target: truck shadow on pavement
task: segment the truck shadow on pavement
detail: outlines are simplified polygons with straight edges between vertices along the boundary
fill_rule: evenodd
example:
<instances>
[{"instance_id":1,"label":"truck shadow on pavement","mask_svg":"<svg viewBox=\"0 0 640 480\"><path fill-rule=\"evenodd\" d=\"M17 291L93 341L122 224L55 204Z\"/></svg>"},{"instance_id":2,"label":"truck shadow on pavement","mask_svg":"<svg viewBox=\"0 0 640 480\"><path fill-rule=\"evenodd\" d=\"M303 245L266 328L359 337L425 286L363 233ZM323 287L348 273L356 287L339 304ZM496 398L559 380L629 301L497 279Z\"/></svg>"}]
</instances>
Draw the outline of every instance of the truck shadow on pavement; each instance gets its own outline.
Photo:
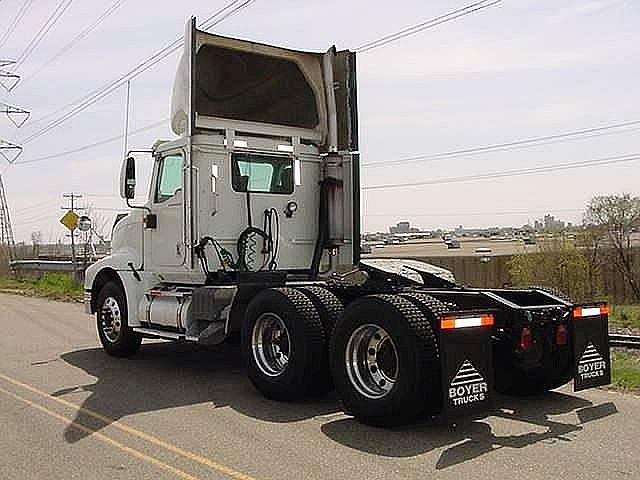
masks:
<instances>
[{"instance_id":1,"label":"truck shadow on pavement","mask_svg":"<svg viewBox=\"0 0 640 480\"><path fill-rule=\"evenodd\" d=\"M74 421L96 431L106 427L109 423L92 415L86 411L95 412L114 421L129 415L197 404L209 404L215 408L230 406L244 415L272 422L291 422L339 411L337 401L330 395L320 398L285 405L265 398L256 391L247 378L241 352L237 345L224 344L209 348L170 342L157 343L145 343L136 355L127 359L110 357L100 348L85 349L62 354L62 360L96 378L95 383L70 386L54 392L53 396L64 397L77 392L90 392L89 396L83 401ZM73 444L89 434L69 425L64 434L66 440Z\"/></svg>"},{"instance_id":2,"label":"truck shadow on pavement","mask_svg":"<svg viewBox=\"0 0 640 480\"><path fill-rule=\"evenodd\" d=\"M349 448L388 457L411 457L444 448L436 464L436 469L445 469L502 448L523 448L540 442L551 443L569 442L575 439L585 423L617 413L615 405L610 402L595 405L580 397L554 392L534 397L498 397L493 417L480 416L461 419L454 425L438 419L394 429L385 429L369 427L339 413L340 407L333 394L301 402L284 404L266 399L257 392L247 379L243 360L238 346L224 344L209 349L180 343L145 343L137 355L129 359L111 358L99 347L62 354L63 361L97 378L94 384L69 386L52 394L63 397L76 392L90 392L77 412L74 421L96 431L128 415L198 404L210 404L213 408L230 407L246 416L270 422L293 422L321 416L321 431L330 439ZM74 443L90 435L70 424L63 433L67 442ZM492 417L504 424L498 427L502 431L506 422L511 435L495 433ZM89 412L99 413L98 418Z\"/></svg>"},{"instance_id":3,"label":"truck shadow on pavement","mask_svg":"<svg viewBox=\"0 0 640 480\"><path fill-rule=\"evenodd\" d=\"M436 419L417 424L389 430L367 427L350 418L336 421L322 425L322 431L333 440L354 449L378 455L393 457L411 457L437 449L444 448L436 464L436 469L445 469L502 448L522 448L541 442L550 444L573 441L586 423L617 413L615 405L611 401L596 406L586 399L557 392L551 392L534 397L499 397L496 402L496 409L491 415L508 421L509 429L518 433L503 435L496 434L486 416L460 419L456 425L441 419ZM563 419L551 418L562 415Z\"/></svg>"}]
</instances>

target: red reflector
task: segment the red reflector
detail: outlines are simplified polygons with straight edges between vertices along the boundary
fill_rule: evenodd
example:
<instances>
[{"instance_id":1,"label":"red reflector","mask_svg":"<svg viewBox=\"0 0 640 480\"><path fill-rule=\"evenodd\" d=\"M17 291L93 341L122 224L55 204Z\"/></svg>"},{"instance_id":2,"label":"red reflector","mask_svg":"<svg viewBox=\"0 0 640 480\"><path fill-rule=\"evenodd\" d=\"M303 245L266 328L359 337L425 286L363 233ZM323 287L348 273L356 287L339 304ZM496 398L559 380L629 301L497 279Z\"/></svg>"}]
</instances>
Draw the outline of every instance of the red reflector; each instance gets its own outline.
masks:
<instances>
[{"instance_id":1,"label":"red reflector","mask_svg":"<svg viewBox=\"0 0 640 480\"><path fill-rule=\"evenodd\" d=\"M455 319L451 318L446 318L441 320L441 329L452 329L456 328L455 323Z\"/></svg>"},{"instance_id":2,"label":"red reflector","mask_svg":"<svg viewBox=\"0 0 640 480\"><path fill-rule=\"evenodd\" d=\"M524 327L521 332L520 340L519 345L520 349L527 351L531 349L533 345L533 340L532 336L531 331L528 327Z\"/></svg>"},{"instance_id":3,"label":"red reflector","mask_svg":"<svg viewBox=\"0 0 640 480\"><path fill-rule=\"evenodd\" d=\"M441 329L452 329L482 326L490 326L494 325L494 319L493 315L490 314L484 315L461 317L451 317L453 316L446 317L441 320Z\"/></svg>"},{"instance_id":4,"label":"red reflector","mask_svg":"<svg viewBox=\"0 0 640 480\"><path fill-rule=\"evenodd\" d=\"M556 332L556 344L559 345L566 345L568 342L568 329L566 325L560 324L562 325L558 325Z\"/></svg>"}]
</instances>

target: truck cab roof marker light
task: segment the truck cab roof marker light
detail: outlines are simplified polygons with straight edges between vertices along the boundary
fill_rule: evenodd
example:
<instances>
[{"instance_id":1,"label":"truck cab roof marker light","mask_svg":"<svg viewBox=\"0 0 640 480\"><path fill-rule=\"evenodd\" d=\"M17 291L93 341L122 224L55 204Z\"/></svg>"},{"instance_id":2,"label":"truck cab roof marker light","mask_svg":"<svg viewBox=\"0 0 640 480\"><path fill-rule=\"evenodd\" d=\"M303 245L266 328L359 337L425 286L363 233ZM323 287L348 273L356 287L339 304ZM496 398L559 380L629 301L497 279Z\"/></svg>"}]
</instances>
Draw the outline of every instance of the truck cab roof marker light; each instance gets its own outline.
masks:
<instances>
[{"instance_id":1,"label":"truck cab roof marker light","mask_svg":"<svg viewBox=\"0 0 640 480\"><path fill-rule=\"evenodd\" d=\"M248 142L244 140L238 140L234 139L233 144L234 147L243 148L248 148ZM229 145L228 144L226 137L223 141L223 144L225 147Z\"/></svg>"},{"instance_id":2,"label":"truck cab roof marker light","mask_svg":"<svg viewBox=\"0 0 640 480\"><path fill-rule=\"evenodd\" d=\"M573 317L577 318L600 316L609 315L609 305L600 305L602 306L586 307L576 307L573 311Z\"/></svg>"},{"instance_id":3,"label":"truck cab roof marker light","mask_svg":"<svg viewBox=\"0 0 640 480\"><path fill-rule=\"evenodd\" d=\"M474 316L447 316L441 319L441 324L440 326L442 330L484 326L490 326L494 325L494 316L489 314L490 315Z\"/></svg>"},{"instance_id":4,"label":"truck cab roof marker light","mask_svg":"<svg viewBox=\"0 0 640 480\"><path fill-rule=\"evenodd\" d=\"M284 144L280 144L276 147L278 151L287 152L293 153L294 149L293 145Z\"/></svg>"}]
</instances>

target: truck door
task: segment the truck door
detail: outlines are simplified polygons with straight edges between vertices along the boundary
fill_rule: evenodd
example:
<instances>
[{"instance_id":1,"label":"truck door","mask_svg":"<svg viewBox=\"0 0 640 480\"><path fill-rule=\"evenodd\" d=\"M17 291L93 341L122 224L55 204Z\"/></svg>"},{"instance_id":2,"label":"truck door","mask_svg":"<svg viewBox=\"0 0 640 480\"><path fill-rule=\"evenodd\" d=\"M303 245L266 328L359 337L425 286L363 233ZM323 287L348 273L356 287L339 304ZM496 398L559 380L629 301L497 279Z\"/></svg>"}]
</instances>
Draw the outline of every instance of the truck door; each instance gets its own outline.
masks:
<instances>
[{"instance_id":1,"label":"truck door","mask_svg":"<svg viewBox=\"0 0 640 480\"><path fill-rule=\"evenodd\" d=\"M185 263L184 218L184 154L181 150L162 154L157 160L157 166L155 176L154 189L152 193L151 212L156 218L156 225L154 229L150 229L150 239L151 259L153 267L176 267L181 266Z\"/></svg>"}]
</instances>

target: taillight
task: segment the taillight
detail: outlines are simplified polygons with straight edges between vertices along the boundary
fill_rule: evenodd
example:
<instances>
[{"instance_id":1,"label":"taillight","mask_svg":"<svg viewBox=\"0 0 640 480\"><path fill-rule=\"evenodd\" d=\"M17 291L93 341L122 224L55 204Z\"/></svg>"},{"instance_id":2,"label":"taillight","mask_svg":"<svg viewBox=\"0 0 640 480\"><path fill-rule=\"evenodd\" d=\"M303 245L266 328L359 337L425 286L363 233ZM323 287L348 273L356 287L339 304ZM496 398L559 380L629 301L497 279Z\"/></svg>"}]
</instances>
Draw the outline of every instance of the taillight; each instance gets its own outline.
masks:
<instances>
[{"instance_id":1,"label":"taillight","mask_svg":"<svg viewBox=\"0 0 640 480\"><path fill-rule=\"evenodd\" d=\"M568 329L566 325L562 324L559 324L556 330L556 344L559 345L567 345L568 341Z\"/></svg>"},{"instance_id":2,"label":"taillight","mask_svg":"<svg viewBox=\"0 0 640 480\"><path fill-rule=\"evenodd\" d=\"M591 307L576 307L573 311L573 317L578 318L598 316L605 316L609 314L609 308L607 304L599 306Z\"/></svg>"},{"instance_id":3,"label":"taillight","mask_svg":"<svg viewBox=\"0 0 640 480\"><path fill-rule=\"evenodd\" d=\"M526 351L530 350L533 345L533 339L531 331L529 327L523 327L521 331L519 346L521 350Z\"/></svg>"}]
</instances>

